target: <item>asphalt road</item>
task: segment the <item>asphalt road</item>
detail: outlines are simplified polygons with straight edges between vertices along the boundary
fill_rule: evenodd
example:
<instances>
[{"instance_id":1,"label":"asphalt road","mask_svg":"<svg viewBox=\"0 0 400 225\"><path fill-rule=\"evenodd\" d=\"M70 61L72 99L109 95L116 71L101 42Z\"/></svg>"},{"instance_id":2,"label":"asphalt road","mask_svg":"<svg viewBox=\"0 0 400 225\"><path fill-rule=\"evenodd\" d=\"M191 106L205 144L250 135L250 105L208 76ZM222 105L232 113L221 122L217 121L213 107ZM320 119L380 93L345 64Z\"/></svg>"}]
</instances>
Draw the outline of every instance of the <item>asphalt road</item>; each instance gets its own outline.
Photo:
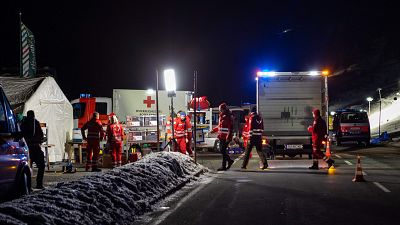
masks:
<instances>
[{"instance_id":1,"label":"asphalt road","mask_svg":"<svg viewBox=\"0 0 400 225\"><path fill-rule=\"evenodd\" d=\"M142 216L136 224L171 224L184 225L199 224L220 225L227 224L231 225L256 224L350 224L396 224L400 219L400 214L398 210L400 203L400 148L392 147L377 147L365 148L348 146L334 149L335 170L321 169L317 171L311 171L307 168L312 162L305 158L284 159L280 158L269 162L271 168L264 171L258 169L258 158L254 151L248 169L244 171L239 169L242 162L242 158L238 157L231 170L224 172L214 172L220 166L221 158L218 154L203 154L198 158L198 162L209 167L211 171L204 176L200 180L189 185L154 207L154 212ZM357 155L361 155L361 162L366 182L352 182L355 172L357 160Z\"/></svg>"}]
</instances>

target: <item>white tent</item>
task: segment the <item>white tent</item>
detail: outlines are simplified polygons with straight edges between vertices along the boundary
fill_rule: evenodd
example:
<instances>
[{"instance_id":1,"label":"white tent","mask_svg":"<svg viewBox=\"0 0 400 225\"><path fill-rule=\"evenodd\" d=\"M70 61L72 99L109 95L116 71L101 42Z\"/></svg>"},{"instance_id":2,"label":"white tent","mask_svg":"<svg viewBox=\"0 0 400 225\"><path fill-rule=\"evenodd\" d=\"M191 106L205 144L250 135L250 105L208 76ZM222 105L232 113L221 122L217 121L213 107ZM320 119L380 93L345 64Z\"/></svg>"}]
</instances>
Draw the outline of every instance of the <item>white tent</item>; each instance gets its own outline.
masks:
<instances>
[{"instance_id":1,"label":"white tent","mask_svg":"<svg viewBox=\"0 0 400 225\"><path fill-rule=\"evenodd\" d=\"M0 77L0 82L15 112L22 112L24 116L28 110L34 110L36 119L42 123L46 123L48 130L48 143L55 146L49 148L49 162L55 162L60 161L64 158L65 148L65 144L67 140L71 140L71 134L73 127L73 110L72 106L56 82L53 77L47 77L29 78L31 79L12 77Z\"/></svg>"}]
</instances>

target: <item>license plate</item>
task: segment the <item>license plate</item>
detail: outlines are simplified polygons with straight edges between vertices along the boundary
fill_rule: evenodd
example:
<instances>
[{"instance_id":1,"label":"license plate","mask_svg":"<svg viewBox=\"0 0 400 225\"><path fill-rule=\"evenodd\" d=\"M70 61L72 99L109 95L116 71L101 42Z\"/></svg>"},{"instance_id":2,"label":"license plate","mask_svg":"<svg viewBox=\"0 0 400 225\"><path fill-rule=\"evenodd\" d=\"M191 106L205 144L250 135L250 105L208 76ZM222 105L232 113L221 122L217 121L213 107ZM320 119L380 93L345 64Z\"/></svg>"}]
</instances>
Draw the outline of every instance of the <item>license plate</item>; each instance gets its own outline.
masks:
<instances>
[{"instance_id":1,"label":"license plate","mask_svg":"<svg viewBox=\"0 0 400 225\"><path fill-rule=\"evenodd\" d=\"M287 144L286 146L285 144L285 149L303 149L303 145L301 144Z\"/></svg>"},{"instance_id":2,"label":"license plate","mask_svg":"<svg viewBox=\"0 0 400 225\"><path fill-rule=\"evenodd\" d=\"M349 132L351 134L360 134L361 132L360 128L351 128Z\"/></svg>"}]
</instances>

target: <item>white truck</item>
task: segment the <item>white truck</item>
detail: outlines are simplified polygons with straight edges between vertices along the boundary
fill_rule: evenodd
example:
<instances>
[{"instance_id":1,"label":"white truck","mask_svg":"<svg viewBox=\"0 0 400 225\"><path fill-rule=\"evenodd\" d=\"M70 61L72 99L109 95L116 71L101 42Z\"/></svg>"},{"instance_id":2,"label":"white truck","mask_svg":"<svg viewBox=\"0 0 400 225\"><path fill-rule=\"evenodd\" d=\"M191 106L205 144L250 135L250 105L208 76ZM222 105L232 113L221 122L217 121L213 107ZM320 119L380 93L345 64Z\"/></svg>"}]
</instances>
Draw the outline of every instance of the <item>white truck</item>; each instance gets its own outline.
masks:
<instances>
[{"instance_id":1,"label":"white truck","mask_svg":"<svg viewBox=\"0 0 400 225\"><path fill-rule=\"evenodd\" d=\"M308 72L257 72L257 78L256 99L257 109L264 121L264 131L263 136L267 138L270 148L266 150L272 159L277 155L293 157L299 155L308 154L310 159L312 154L311 135L307 129L313 122L312 110L317 108L321 110L321 114L327 122L328 101L327 88L327 71L312 71Z\"/></svg>"}]
</instances>

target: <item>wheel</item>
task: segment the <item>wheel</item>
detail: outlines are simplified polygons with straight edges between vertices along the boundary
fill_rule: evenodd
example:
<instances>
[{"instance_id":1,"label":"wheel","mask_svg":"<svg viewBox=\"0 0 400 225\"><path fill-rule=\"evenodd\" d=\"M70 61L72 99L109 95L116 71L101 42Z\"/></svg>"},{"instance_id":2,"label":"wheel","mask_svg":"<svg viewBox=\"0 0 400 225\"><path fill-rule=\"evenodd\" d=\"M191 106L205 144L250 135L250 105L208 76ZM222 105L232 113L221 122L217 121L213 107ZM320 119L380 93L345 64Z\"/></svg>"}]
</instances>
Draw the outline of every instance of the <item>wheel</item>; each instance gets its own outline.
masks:
<instances>
[{"instance_id":1,"label":"wheel","mask_svg":"<svg viewBox=\"0 0 400 225\"><path fill-rule=\"evenodd\" d=\"M218 138L216 141L215 139L213 150L215 152L220 152L220 150L219 143L220 145Z\"/></svg>"},{"instance_id":2,"label":"wheel","mask_svg":"<svg viewBox=\"0 0 400 225\"><path fill-rule=\"evenodd\" d=\"M31 178L28 172L25 170L21 176L19 181L18 183L16 196L19 197L21 196L30 194L31 190Z\"/></svg>"},{"instance_id":3,"label":"wheel","mask_svg":"<svg viewBox=\"0 0 400 225\"><path fill-rule=\"evenodd\" d=\"M291 158L293 158L297 155L294 153L289 153L288 156Z\"/></svg>"}]
</instances>

